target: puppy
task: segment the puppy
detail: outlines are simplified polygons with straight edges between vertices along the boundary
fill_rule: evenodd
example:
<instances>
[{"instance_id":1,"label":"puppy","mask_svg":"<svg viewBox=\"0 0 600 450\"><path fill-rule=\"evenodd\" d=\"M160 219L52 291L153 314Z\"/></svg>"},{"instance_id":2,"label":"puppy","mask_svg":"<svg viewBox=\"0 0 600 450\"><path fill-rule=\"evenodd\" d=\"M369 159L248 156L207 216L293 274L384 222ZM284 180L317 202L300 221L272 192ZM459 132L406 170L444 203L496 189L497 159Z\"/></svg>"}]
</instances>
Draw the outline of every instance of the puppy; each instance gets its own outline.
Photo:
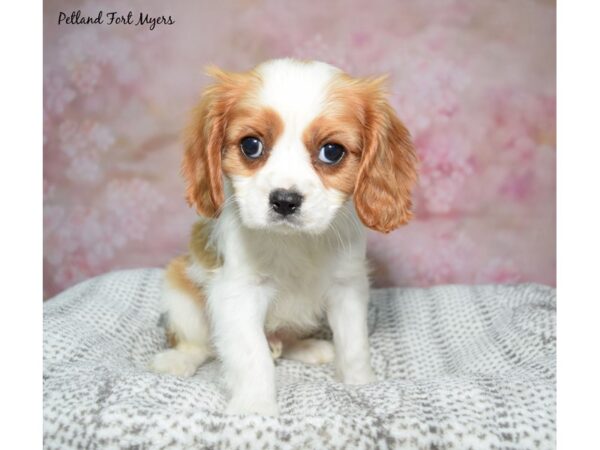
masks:
<instances>
[{"instance_id":1,"label":"puppy","mask_svg":"<svg viewBox=\"0 0 600 450\"><path fill-rule=\"evenodd\" d=\"M416 159L409 135L384 96L382 78L354 78L325 63L284 59L265 62L247 73L232 73L210 68L214 83L206 88L189 125L182 168L188 201L203 217L193 228L188 254L174 259L166 269L164 300L168 315L168 340L172 348L156 355L150 365L154 371L190 377L208 357L219 356L231 394L226 413L278 415L273 358L282 357L317 365L335 360L338 378L346 384L362 384L376 381L371 367L367 328L367 307L369 296L365 227L387 233L411 219L411 190L416 180ZM333 342L305 338L318 327L325 316L333 332Z\"/></svg>"}]
</instances>

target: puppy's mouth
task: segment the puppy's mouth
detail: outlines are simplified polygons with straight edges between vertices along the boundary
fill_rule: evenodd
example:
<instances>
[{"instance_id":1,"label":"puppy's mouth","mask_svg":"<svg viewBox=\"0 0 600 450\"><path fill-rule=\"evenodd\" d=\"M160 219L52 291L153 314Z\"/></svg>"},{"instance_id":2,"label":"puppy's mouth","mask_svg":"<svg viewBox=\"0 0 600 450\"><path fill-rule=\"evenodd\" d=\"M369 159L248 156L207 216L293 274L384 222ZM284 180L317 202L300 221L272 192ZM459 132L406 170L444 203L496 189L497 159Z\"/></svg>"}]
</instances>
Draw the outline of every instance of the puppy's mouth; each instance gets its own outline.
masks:
<instances>
[{"instance_id":1,"label":"puppy's mouth","mask_svg":"<svg viewBox=\"0 0 600 450\"><path fill-rule=\"evenodd\" d=\"M281 216L270 211L267 218L266 225L263 229L282 234L300 234L319 235L326 231L329 227L328 225L322 227L313 225L306 217L293 215L287 216Z\"/></svg>"},{"instance_id":2,"label":"puppy's mouth","mask_svg":"<svg viewBox=\"0 0 600 450\"><path fill-rule=\"evenodd\" d=\"M283 231L300 230L303 228L303 221L299 216L295 214L283 216L274 212L275 211L270 211L268 221L270 226L275 229Z\"/></svg>"}]
</instances>

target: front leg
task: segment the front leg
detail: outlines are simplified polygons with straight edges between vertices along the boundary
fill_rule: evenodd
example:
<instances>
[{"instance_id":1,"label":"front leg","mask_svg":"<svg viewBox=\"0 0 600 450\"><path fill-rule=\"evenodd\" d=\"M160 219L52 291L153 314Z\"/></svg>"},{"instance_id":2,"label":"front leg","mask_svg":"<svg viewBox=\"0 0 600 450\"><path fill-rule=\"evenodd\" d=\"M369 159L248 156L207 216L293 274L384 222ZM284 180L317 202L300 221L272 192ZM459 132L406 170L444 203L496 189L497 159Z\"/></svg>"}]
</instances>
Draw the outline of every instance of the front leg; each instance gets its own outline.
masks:
<instances>
[{"instance_id":1,"label":"front leg","mask_svg":"<svg viewBox=\"0 0 600 450\"><path fill-rule=\"evenodd\" d=\"M338 377L346 384L364 384L376 381L370 362L370 354L368 338L367 311L369 296L369 283L366 274L362 274L355 278L343 280L332 287L328 296L327 313L328 321L332 329L336 358L336 365Z\"/></svg>"},{"instance_id":2,"label":"front leg","mask_svg":"<svg viewBox=\"0 0 600 450\"><path fill-rule=\"evenodd\" d=\"M228 277L222 272L216 276L211 286L208 302L213 331L213 340L218 354L222 362L227 383L231 391L231 398L225 412L232 414L245 414L254 413L273 416L278 414L276 395L274 363L264 331L264 323L268 306L274 295L274 288L267 282L260 282L249 277L241 278L238 273Z\"/></svg>"}]
</instances>

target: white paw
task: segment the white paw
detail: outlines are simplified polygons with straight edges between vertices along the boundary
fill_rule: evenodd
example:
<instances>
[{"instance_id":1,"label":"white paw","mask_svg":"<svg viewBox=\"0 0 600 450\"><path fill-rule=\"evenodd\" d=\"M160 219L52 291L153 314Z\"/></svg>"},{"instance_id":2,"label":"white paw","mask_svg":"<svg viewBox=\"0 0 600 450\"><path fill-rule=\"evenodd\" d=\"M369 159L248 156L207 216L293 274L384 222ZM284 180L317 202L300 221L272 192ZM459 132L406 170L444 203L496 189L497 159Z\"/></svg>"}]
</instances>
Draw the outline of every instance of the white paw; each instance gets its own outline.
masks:
<instances>
[{"instance_id":1,"label":"white paw","mask_svg":"<svg viewBox=\"0 0 600 450\"><path fill-rule=\"evenodd\" d=\"M344 384L351 385L362 385L372 383L377 381L377 379L371 368L367 367L360 370L346 371L343 376L340 377Z\"/></svg>"},{"instance_id":2,"label":"white paw","mask_svg":"<svg viewBox=\"0 0 600 450\"><path fill-rule=\"evenodd\" d=\"M163 352L156 354L150 364L150 369L158 373L164 373L184 377L190 377L195 373L198 366L196 359L184 352L174 349L170 349Z\"/></svg>"},{"instance_id":3,"label":"white paw","mask_svg":"<svg viewBox=\"0 0 600 450\"><path fill-rule=\"evenodd\" d=\"M239 400L234 397L230 401L225 411L226 414L233 415L241 415L256 414L266 416L276 417L279 415L279 411L276 401L271 401L259 400L250 402L246 400Z\"/></svg>"},{"instance_id":4,"label":"white paw","mask_svg":"<svg viewBox=\"0 0 600 450\"><path fill-rule=\"evenodd\" d=\"M329 341L317 339L305 339L293 343L287 350L285 347L282 356L287 359L295 360L310 364L325 364L333 361L335 357L334 345Z\"/></svg>"}]
</instances>

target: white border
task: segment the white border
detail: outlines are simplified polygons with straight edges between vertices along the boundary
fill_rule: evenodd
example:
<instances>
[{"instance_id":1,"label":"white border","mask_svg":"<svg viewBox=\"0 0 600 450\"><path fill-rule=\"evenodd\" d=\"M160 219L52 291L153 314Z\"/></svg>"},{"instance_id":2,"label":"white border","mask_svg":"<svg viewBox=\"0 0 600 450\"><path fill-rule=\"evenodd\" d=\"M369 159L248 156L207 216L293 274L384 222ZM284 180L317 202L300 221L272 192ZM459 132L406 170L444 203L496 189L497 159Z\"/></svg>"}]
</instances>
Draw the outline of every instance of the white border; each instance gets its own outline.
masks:
<instances>
[{"instance_id":1,"label":"white border","mask_svg":"<svg viewBox=\"0 0 600 450\"><path fill-rule=\"evenodd\" d=\"M558 3L558 99L558 277L559 331L558 449L591 448L598 440L598 386L600 382L599 289L595 282L600 268L599 258L600 152L600 66L599 62L600 38L597 21L600 16L600 3L563 0ZM0 84L1 96L2 149L0 153L2 230L0 234L3 319L0 329L2 346L0 393L4 424L0 439L0 448L40 448L42 436L42 301L42 7L41 2L6 2L2 9L3 22L0 28L3 65ZM517 2L506 7L517 7Z\"/></svg>"},{"instance_id":2,"label":"white border","mask_svg":"<svg viewBox=\"0 0 600 450\"><path fill-rule=\"evenodd\" d=\"M597 448L599 439L600 400L598 394L600 357L599 320L600 284L596 284L600 277L600 247L599 243L600 223L600 115L599 111L600 101L600 34L598 24L600 6L599 2L563 0L558 3L558 222L557 270L558 309L558 448L567 450Z\"/></svg>"},{"instance_id":3,"label":"white border","mask_svg":"<svg viewBox=\"0 0 600 450\"><path fill-rule=\"evenodd\" d=\"M0 30L2 65L0 85L0 117L2 141L0 152L1 189L0 194L1 229L0 236L0 272L2 304L0 341L2 345L0 364L0 403L2 410L2 430L0 434L0 448L41 448L42 442L42 199L42 1L3 2Z\"/></svg>"}]
</instances>

